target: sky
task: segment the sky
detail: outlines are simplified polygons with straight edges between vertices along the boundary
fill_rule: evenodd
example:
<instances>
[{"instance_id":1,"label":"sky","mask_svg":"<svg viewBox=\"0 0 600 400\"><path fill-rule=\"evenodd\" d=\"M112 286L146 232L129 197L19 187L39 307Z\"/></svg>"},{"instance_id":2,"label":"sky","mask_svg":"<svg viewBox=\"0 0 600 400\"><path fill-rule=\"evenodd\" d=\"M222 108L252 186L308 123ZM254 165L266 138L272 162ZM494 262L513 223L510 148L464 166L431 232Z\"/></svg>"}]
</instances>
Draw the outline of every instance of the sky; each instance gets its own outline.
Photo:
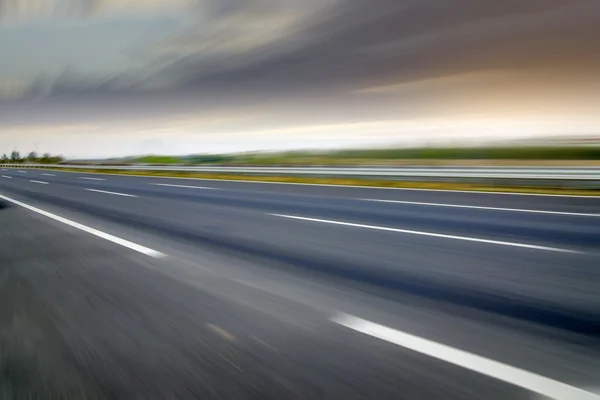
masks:
<instances>
[{"instance_id":1,"label":"sky","mask_svg":"<svg viewBox=\"0 0 600 400\"><path fill-rule=\"evenodd\" d=\"M600 0L0 0L0 153L14 150L59 153L71 158L93 158L155 153L175 154L316 148L340 148L374 146L408 146L461 143L484 143L534 136L600 134L600 122L596 112L600 107Z\"/></svg>"}]
</instances>

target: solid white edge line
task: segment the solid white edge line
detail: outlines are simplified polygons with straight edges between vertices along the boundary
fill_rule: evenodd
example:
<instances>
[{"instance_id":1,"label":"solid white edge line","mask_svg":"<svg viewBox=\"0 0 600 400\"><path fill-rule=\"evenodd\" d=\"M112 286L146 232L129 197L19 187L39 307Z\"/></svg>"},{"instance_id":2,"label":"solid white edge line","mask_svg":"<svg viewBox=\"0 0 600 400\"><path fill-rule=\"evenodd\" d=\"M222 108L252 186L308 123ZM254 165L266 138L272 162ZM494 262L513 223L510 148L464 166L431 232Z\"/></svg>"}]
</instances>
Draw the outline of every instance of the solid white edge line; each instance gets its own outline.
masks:
<instances>
[{"instance_id":1,"label":"solid white edge line","mask_svg":"<svg viewBox=\"0 0 600 400\"><path fill-rule=\"evenodd\" d=\"M395 200L371 199L361 199L361 200L374 202L393 203L415 205L458 208L476 209L487 210L500 211L515 212L528 213L551 214L556 215L577 216L600 217L600 214L586 213L563 212L559 211L538 210L524 209L518 209L504 208L480 206L461 205L453 204L437 203L419 202Z\"/></svg>"},{"instance_id":2,"label":"solid white edge line","mask_svg":"<svg viewBox=\"0 0 600 400\"><path fill-rule=\"evenodd\" d=\"M339 314L329 319L333 322L350 329L417 352L499 380L555 400L600 400L600 396L576 387L515 367L426 339L378 324L347 314Z\"/></svg>"},{"instance_id":3,"label":"solid white edge line","mask_svg":"<svg viewBox=\"0 0 600 400\"><path fill-rule=\"evenodd\" d=\"M10 176L2 175L3 178L12 179L12 177Z\"/></svg>"},{"instance_id":4,"label":"solid white edge line","mask_svg":"<svg viewBox=\"0 0 600 400\"><path fill-rule=\"evenodd\" d=\"M42 181L36 180L30 180L30 182L40 184L46 184L46 185L50 183Z\"/></svg>"},{"instance_id":5,"label":"solid white edge line","mask_svg":"<svg viewBox=\"0 0 600 400\"><path fill-rule=\"evenodd\" d=\"M165 254L149 248L109 234L87 226L43 210L29 205L0 194L0 198L19 206L54 220L75 228L130 249L155 258L161 258L166 256Z\"/></svg>"},{"instance_id":6,"label":"solid white edge line","mask_svg":"<svg viewBox=\"0 0 600 400\"><path fill-rule=\"evenodd\" d=\"M467 241L483 243L516 247L540 250L568 253L582 253L578 251L567 249L543 246L520 243L485 239L444 234L430 232L418 231L370 225L353 223L338 221L287 215L281 214L268 214L270 215L285 218L301 220L347 226L394 232L425 236Z\"/></svg>"},{"instance_id":7,"label":"solid white edge line","mask_svg":"<svg viewBox=\"0 0 600 400\"><path fill-rule=\"evenodd\" d=\"M171 184L149 183L149 185L159 186L172 187L189 188L198 189L217 190L215 188L199 186L182 185L172 184Z\"/></svg>"},{"instance_id":8,"label":"solid white edge line","mask_svg":"<svg viewBox=\"0 0 600 400\"><path fill-rule=\"evenodd\" d=\"M79 177L79 179L89 180L102 181L106 180L105 178L101 178L87 177Z\"/></svg>"},{"instance_id":9,"label":"solid white edge line","mask_svg":"<svg viewBox=\"0 0 600 400\"><path fill-rule=\"evenodd\" d=\"M356 188L365 189L388 190L411 191L439 192L460 193L470 194L469 193L493 195L507 195L530 196L555 197L572 198L585 198L598 200L600 196L596 195L587 196L585 195L568 195L554 194L532 193L503 192L487 191L450 190L438 189L410 188L382 187L371 186L349 185L320 184L312 183L275 182L243 180L239 179L232 180L226 179L195 178L191 177L179 177L157 176L140 175L132 174L115 174L94 172L62 171L66 173L83 174L90 174L123 177L134 177L150 179L174 179L204 181L229 182L235 182L261 184L273 184L288 185L311 186L332 187L341 188Z\"/></svg>"},{"instance_id":10,"label":"solid white edge line","mask_svg":"<svg viewBox=\"0 0 600 400\"><path fill-rule=\"evenodd\" d=\"M113 192L101 190L94 189L88 188L83 189L87 191L102 193L127 197L140 197L136 195L127 194L123 193Z\"/></svg>"}]
</instances>

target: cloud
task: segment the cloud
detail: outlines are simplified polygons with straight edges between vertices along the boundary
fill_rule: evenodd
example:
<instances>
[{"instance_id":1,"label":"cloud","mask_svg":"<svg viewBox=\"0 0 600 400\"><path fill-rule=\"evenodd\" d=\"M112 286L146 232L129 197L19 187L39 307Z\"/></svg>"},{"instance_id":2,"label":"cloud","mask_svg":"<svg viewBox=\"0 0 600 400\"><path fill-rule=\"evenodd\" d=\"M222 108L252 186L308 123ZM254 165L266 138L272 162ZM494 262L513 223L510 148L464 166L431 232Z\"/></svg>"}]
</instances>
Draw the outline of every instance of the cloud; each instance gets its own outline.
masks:
<instances>
[{"instance_id":1,"label":"cloud","mask_svg":"<svg viewBox=\"0 0 600 400\"><path fill-rule=\"evenodd\" d=\"M81 3L81 9L85 11L87 15L105 15L116 14L143 15L147 13L176 12L181 12L195 5L196 0L79 0L71 6L75 9L77 3Z\"/></svg>"},{"instance_id":2,"label":"cloud","mask_svg":"<svg viewBox=\"0 0 600 400\"><path fill-rule=\"evenodd\" d=\"M185 54L181 59L166 68L163 73L177 76L184 81L186 86L215 87L248 85L252 87L297 88L311 87L329 89L349 86L357 88L406 82L417 79L487 70L565 68L574 71L591 71L599 64L600 54L595 50L600 31L596 16L600 14L600 3L593 0L510 0L506 1L484 0L342 0L321 9L316 8L303 12L287 8L287 21L293 21L292 28L268 31L268 39L258 41L250 35L247 41L242 40L251 29L234 30L236 26L244 27L244 23L227 24L222 22L234 15L249 26L257 17L250 12L240 13L235 6L214 15L212 24L225 30L210 29L203 34L186 36ZM218 37L239 39L219 42ZM240 7L243 2L230 1ZM221 43L226 51L218 51Z\"/></svg>"},{"instance_id":3,"label":"cloud","mask_svg":"<svg viewBox=\"0 0 600 400\"><path fill-rule=\"evenodd\" d=\"M272 56L281 51L289 52L292 48L300 48L303 44L306 26L320 13L327 14L332 6L346 0L305 0L300 2L293 0L205 0L195 3L195 22L178 34L168 38L155 45L151 45L151 51L155 54L169 55L170 62L164 72L184 81L188 78L194 79L197 71L201 74L209 74L242 68L268 56Z\"/></svg>"},{"instance_id":4,"label":"cloud","mask_svg":"<svg viewBox=\"0 0 600 400\"><path fill-rule=\"evenodd\" d=\"M18 23L37 19L68 18L85 19L97 17L118 15L141 16L160 13L173 13L182 12L196 4L197 0L0 0L0 22L7 23Z\"/></svg>"},{"instance_id":5,"label":"cloud","mask_svg":"<svg viewBox=\"0 0 600 400\"><path fill-rule=\"evenodd\" d=\"M18 98L23 97L28 91L30 87L30 83L25 80L15 77L6 78L0 79L0 99L5 98L3 99Z\"/></svg>"},{"instance_id":6,"label":"cloud","mask_svg":"<svg viewBox=\"0 0 600 400\"><path fill-rule=\"evenodd\" d=\"M85 5L89 16L122 14L139 15L149 12L179 12L179 26L172 35L136 42L137 67L102 78L67 71L50 82L35 82L32 91L82 101L86 98L123 97L122 104L135 104L142 89L144 99L169 102L178 96L192 103L195 97L215 98L217 94L223 98L241 96L250 101L281 97L295 97L305 101L297 108L327 107L319 113L340 115L336 108L351 110L352 116L367 113L360 108L370 107L373 115L389 111L397 114L415 112L417 106L454 109L453 102L465 107L482 104L491 109L506 109L524 99L528 102L545 101L546 88L553 87L552 95L557 96L562 88L571 86L584 89L599 81L600 57L596 42L600 32L597 16L600 12L600 2L593 0L217 0L87 0L78 4Z\"/></svg>"},{"instance_id":7,"label":"cloud","mask_svg":"<svg viewBox=\"0 0 600 400\"><path fill-rule=\"evenodd\" d=\"M55 3L54 0L0 0L0 22L18 22L51 15L55 7Z\"/></svg>"}]
</instances>

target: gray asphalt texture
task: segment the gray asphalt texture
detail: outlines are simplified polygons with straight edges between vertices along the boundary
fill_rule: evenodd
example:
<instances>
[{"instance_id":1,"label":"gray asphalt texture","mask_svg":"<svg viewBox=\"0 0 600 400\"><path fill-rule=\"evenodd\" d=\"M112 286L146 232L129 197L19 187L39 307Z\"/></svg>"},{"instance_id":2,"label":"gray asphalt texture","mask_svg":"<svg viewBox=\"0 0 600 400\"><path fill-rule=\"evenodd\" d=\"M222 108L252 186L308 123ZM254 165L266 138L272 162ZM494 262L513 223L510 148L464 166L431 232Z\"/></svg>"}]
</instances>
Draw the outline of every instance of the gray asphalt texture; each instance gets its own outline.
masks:
<instances>
[{"instance_id":1,"label":"gray asphalt texture","mask_svg":"<svg viewBox=\"0 0 600 400\"><path fill-rule=\"evenodd\" d=\"M345 312L582 387L596 388L600 369L600 217L369 202L363 198L595 214L600 214L600 199L286 185L82 174L36 170L0 172L13 179L0 178L0 194L163 252L169 257L157 260L64 225L4 201L0 206L0 399L338 399L539 399L525 390L344 328L328 320L337 312ZM561 253L280 218L272 213L569 249L577 253ZM200 189L153 185L157 183L209 187ZM101 190L140 196L125 197L85 190Z\"/></svg>"}]
</instances>

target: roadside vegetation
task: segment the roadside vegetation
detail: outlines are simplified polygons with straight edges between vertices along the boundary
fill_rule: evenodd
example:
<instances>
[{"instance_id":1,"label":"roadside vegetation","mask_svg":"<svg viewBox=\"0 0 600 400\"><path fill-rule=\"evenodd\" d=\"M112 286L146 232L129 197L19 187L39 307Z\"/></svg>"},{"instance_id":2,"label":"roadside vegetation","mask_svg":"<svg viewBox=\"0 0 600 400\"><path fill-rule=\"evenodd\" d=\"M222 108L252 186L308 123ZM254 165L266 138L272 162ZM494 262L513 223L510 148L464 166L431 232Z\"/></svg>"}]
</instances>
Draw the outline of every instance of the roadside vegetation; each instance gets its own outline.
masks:
<instances>
[{"instance_id":1,"label":"roadside vegetation","mask_svg":"<svg viewBox=\"0 0 600 400\"><path fill-rule=\"evenodd\" d=\"M17 163L30 163L53 164L58 164L63 162L64 158L61 156L52 155L49 153L45 153L40 156L34 151L30 152L23 158L18 150L13 150L10 155L3 154L0 159L0 164Z\"/></svg>"},{"instance_id":2,"label":"roadside vegetation","mask_svg":"<svg viewBox=\"0 0 600 400\"><path fill-rule=\"evenodd\" d=\"M150 155L139 157L131 157L120 161L128 163L161 164L204 164L227 165L363 165L372 164L376 165L429 164L451 164L459 162L475 164L489 162L493 164L500 164L504 161L508 164L517 162L524 163L528 162L546 164L554 162L558 164L569 162L592 163L596 162L600 163L600 146L570 146L566 147L552 146L531 146L527 147L438 147L406 148L322 151L261 152L226 154L207 154L179 156Z\"/></svg>"},{"instance_id":3,"label":"roadside vegetation","mask_svg":"<svg viewBox=\"0 0 600 400\"><path fill-rule=\"evenodd\" d=\"M600 146L543 146L499 147L433 147L411 148L369 149L322 151L252 152L225 154L199 154L179 156L167 155L150 155L90 161L82 160L66 161L62 156L46 153L40 156L35 151L23 156L16 150L9 155L5 154L0 158L0 163L34 163L55 164L59 163L113 165L142 164L170 165L174 164L195 165L209 164L216 165L270 165L274 166L311 165L479 165L600 165Z\"/></svg>"}]
</instances>

